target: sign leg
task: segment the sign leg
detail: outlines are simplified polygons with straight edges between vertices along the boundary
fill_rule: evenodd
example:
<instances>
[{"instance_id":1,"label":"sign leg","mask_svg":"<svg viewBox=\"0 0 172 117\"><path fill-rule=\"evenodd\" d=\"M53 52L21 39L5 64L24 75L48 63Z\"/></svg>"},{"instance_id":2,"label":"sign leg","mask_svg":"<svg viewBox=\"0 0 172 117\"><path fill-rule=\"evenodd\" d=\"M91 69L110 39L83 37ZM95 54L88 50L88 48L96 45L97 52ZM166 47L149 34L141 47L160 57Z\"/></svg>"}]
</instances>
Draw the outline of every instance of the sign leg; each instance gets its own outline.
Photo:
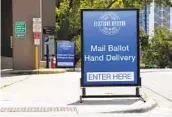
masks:
<instances>
[{"instance_id":1,"label":"sign leg","mask_svg":"<svg viewBox=\"0 0 172 117\"><path fill-rule=\"evenodd\" d=\"M82 88L82 95L85 96L86 96L86 89L84 88Z\"/></svg>"},{"instance_id":2,"label":"sign leg","mask_svg":"<svg viewBox=\"0 0 172 117\"><path fill-rule=\"evenodd\" d=\"M80 96L80 103L82 103L82 96Z\"/></svg>"},{"instance_id":3,"label":"sign leg","mask_svg":"<svg viewBox=\"0 0 172 117\"><path fill-rule=\"evenodd\" d=\"M80 103L84 102L82 100L83 95L84 96L86 96L86 89L84 88L82 88L82 95L80 97Z\"/></svg>"},{"instance_id":4,"label":"sign leg","mask_svg":"<svg viewBox=\"0 0 172 117\"><path fill-rule=\"evenodd\" d=\"M140 91L139 87L136 87L136 96L140 98L139 99L143 101L144 102L146 102L144 98L140 95Z\"/></svg>"},{"instance_id":5,"label":"sign leg","mask_svg":"<svg viewBox=\"0 0 172 117\"><path fill-rule=\"evenodd\" d=\"M139 96L140 94L139 87L136 87L136 96Z\"/></svg>"},{"instance_id":6,"label":"sign leg","mask_svg":"<svg viewBox=\"0 0 172 117\"><path fill-rule=\"evenodd\" d=\"M141 96L140 97L140 98L145 104L146 100Z\"/></svg>"}]
</instances>

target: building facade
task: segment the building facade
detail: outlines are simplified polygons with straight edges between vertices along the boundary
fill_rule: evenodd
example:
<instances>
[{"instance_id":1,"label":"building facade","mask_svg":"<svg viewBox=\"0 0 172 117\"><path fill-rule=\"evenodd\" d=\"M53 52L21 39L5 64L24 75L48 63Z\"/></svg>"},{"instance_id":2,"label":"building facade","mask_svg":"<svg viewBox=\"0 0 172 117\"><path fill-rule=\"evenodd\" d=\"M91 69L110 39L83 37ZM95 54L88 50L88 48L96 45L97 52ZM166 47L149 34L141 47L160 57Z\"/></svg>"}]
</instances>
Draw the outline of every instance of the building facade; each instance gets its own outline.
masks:
<instances>
[{"instance_id":1,"label":"building facade","mask_svg":"<svg viewBox=\"0 0 172 117\"><path fill-rule=\"evenodd\" d=\"M171 30L172 32L172 8L170 7L166 7L162 5L163 6L157 7L154 0L150 5L148 5L141 11L140 22L141 27L143 28L146 33L147 31L147 33L150 37L154 36L154 33L155 27L161 27L166 26L168 30Z\"/></svg>"},{"instance_id":2,"label":"building facade","mask_svg":"<svg viewBox=\"0 0 172 117\"><path fill-rule=\"evenodd\" d=\"M55 10L56 0L1 0L2 8L1 7L2 13L2 25L1 30L2 34L1 39L1 53L2 51L1 60L1 68L5 69L8 68L8 69L21 70L35 69L36 59L37 58L34 56L38 56L38 63L40 64L41 59L45 58L44 57L44 43L42 30L41 28L40 37L40 42L39 46L34 44L33 22L33 18L40 18L41 20L41 27L47 26L51 26L54 27L55 25L56 15ZM18 31L16 30L24 30L24 34L25 36L19 38L17 35ZM38 51L37 55L35 54L35 50L36 46L38 47ZM22 27L20 27L20 24L22 24Z\"/></svg>"}]
</instances>

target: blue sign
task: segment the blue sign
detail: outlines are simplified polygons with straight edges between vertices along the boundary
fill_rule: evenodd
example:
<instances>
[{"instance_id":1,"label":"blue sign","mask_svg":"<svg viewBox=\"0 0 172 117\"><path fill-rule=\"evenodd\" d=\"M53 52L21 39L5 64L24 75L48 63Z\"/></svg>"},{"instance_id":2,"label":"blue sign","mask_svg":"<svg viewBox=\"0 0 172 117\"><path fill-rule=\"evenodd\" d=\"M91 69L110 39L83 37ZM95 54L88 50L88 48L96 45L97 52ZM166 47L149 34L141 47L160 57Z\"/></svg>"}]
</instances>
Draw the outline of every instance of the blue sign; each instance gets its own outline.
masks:
<instances>
[{"instance_id":1,"label":"blue sign","mask_svg":"<svg viewBox=\"0 0 172 117\"><path fill-rule=\"evenodd\" d=\"M49 37L48 36L44 36L44 42L48 42L49 41Z\"/></svg>"},{"instance_id":2,"label":"blue sign","mask_svg":"<svg viewBox=\"0 0 172 117\"><path fill-rule=\"evenodd\" d=\"M139 12L137 9L127 10L122 9L114 10L100 10L86 9L81 11L82 13L81 18L82 16L82 75L82 81L81 85L84 86L120 86L118 85L125 86L140 86L139 57L139 22L138 18Z\"/></svg>"},{"instance_id":3,"label":"blue sign","mask_svg":"<svg viewBox=\"0 0 172 117\"><path fill-rule=\"evenodd\" d=\"M56 52L57 56L57 67L65 67L65 68L69 67L73 67L76 65L74 64L75 58L74 60L75 53L74 48L75 50L74 42L66 41L58 41L57 44L57 52L56 50L57 54Z\"/></svg>"}]
</instances>

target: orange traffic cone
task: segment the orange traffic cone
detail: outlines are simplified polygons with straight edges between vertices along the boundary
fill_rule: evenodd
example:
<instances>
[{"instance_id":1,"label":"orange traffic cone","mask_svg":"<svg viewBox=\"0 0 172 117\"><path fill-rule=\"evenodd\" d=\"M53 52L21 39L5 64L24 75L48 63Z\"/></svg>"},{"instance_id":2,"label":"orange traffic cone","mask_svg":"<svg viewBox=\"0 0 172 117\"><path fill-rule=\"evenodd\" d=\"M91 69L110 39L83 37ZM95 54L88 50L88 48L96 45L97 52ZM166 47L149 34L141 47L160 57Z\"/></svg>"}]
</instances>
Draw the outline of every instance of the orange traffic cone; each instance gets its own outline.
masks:
<instances>
[{"instance_id":1,"label":"orange traffic cone","mask_svg":"<svg viewBox=\"0 0 172 117\"><path fill-rule=\"evenodd\" d=\"M51 68L56 68L56 58L54 56L51 63Z\"/></svg>"}]
</instances>

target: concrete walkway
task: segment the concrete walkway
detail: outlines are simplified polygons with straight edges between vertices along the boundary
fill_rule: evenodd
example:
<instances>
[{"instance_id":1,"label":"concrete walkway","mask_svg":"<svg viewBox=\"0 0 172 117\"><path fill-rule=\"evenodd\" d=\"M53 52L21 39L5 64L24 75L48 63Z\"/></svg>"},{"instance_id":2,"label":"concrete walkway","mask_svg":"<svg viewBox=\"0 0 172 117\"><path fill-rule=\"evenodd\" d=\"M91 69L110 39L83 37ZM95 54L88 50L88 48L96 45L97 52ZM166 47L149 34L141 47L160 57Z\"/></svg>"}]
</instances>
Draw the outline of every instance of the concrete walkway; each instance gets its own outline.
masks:
<instances>
[{"instance_id":1,"label":"concrete walkway","mask_svg":"<svg viewBox=\"0 0 172 117\"><path fill-rule=\"evenodd\" d=\"M57 74L66 72L66 70L64 69L45 69L29 70L17 70L7 69L3 69L2 71L1 69L1 74L0 85L0 89L4 88L8 86L12 85L25 80L29 78L30 75L37 74L35 75L44 74Z\"/></svg>"},{"instance_id":2,"label":"concrete walkway","mask_svg":"<svg viewBox=\"0 0 172 117\"><path fill-rule=\"evenodd\" d=\"M1 97L0 100L0 107L3 108L8 107L12 107L16 108L17 107L21 108L26 107L47 107L45 108L52 107L64 106L67 107L74 107L76 111L75 113L77 114L102 113L118 113L141 112L146 112L152 109L156 106L156 101L151 98L152 97L147 97L145 92L141 89L141 93L146 100L146 104L137 98L122 98L124 99L118 98L112 98L106 99L108 98L100 99L86 99L82 102L84 103L79 103L79 98L81 94L80 84L80 80L81 76L80 72L65 72L67 73L57 74L49 74L31 75L27 75L8 77L2 77L5 79L7 78L12 79L19 78L24 79L23 81L14 83L14 84L1 89L0 90ZM108 87L104 88L88 88L87 90L87 94L102 95L107 95L130 94L135 94L135 88L115 87L117 88L111 87Z\"/></svg>"}]
</instances>

